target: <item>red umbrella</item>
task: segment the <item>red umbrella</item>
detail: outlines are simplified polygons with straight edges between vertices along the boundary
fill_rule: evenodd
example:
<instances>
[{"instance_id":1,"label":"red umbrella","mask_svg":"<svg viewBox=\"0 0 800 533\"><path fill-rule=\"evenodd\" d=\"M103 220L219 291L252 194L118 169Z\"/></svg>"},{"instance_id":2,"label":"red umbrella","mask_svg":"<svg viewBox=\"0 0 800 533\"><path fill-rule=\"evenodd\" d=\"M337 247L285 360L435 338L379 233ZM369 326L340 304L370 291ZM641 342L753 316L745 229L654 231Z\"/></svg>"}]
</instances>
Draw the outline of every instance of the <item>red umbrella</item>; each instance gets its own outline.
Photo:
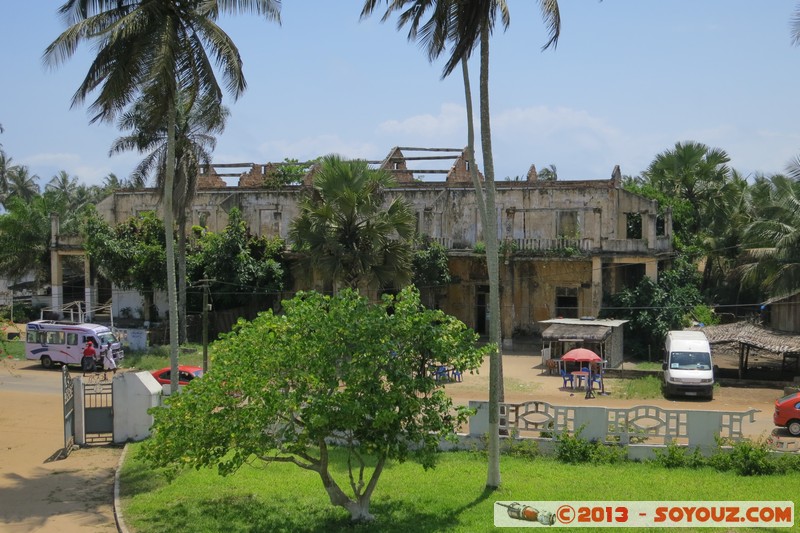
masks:
<instances>
[{"instance_id":1,"label":"red umbrella","mask_svg":"<svg viewBox=\"0 0 800 533\"><path fill-rule=\"evenodd\" d=\"M602 358L594 352L588 349L582 348L577 348L569 351L560 358L564 361L589 362L597 362L602 361Z\"/></svg>"}]
</instances>

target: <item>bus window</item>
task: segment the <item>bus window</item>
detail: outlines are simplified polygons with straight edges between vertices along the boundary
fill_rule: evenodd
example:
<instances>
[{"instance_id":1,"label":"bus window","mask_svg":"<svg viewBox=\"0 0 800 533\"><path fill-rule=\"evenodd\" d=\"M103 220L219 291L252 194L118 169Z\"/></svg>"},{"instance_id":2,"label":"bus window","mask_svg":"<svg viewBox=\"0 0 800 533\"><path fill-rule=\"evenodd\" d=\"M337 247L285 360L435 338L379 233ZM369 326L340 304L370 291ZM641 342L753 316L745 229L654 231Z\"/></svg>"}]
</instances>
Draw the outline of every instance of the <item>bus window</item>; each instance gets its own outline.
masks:
<instances>
[{"instance_id":1,"label":"bus window","mask_svg":"<svg viewBox=\"0 0 800 533\"><path fill-rule=\"evenodd\" d=\"M27 343L33 343L37 344L41 343L39 333L41 332L35 331L28 331L27 334Z\"/></svg>"},{"instance_id":2,"label":"bus window","mask_svg":"<svg viewBox=\"0 0 800 533\"><path fill-rule=\"evenodd\" d=\"M47 331L47 344L64 344L65 336L63 331Z\"/></svg>"},{"instance_id":3,"label":"bus window","mask_svg":"<svg viewBox=\"0 0 800 533\"><path fill-rule=\"evenodd\" d=\"M71 346L74 346L78 344L78 334L73 332L69 332L71 333L67 333L67 344Z\"/></svg>"}]
</instances>

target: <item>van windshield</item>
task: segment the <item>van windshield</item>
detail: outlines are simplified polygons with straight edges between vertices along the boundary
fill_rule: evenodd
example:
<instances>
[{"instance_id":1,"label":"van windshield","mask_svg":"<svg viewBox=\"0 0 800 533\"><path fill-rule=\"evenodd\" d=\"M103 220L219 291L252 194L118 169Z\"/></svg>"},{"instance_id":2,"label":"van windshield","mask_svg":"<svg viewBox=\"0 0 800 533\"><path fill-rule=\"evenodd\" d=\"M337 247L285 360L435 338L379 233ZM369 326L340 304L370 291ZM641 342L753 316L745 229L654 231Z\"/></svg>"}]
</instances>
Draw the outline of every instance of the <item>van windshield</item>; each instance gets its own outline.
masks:
<instances>
[{"instance_id":1,"label":"van windshield","mask_svg":"<svg viewBox=\"0 0 800 533\"><path fill-rule=\"evenodd\" d=\"M109 332L107 332L98 335L102 346L103 346L107 345L110 341L110 343L117 343L118 341L116 337L113 333Z\"/></svg>"},{"instance_id":2,"label":"van windshield","mask_svg":"<svg viewBox=\"0 0 800 533\"><path fill-rule=\"evenodd\" d=\"M670 368L673 369L698 370L711 370L711 361L709 353L699 352L672 352L670 360Z\"/></svg>"}]
</instances>

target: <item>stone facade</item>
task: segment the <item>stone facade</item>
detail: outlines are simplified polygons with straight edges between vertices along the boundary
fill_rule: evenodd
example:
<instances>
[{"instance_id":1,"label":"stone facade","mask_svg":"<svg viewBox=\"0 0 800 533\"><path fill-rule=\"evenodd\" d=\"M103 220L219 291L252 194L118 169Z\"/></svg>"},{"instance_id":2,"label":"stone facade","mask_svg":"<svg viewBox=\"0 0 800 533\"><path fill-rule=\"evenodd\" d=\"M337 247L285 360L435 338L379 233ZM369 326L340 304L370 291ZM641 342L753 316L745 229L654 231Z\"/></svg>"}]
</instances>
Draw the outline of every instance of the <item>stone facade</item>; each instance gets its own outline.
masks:
<instances>
[{"instance_id":1,"label":"stone facade","mask_svg":"<svg viewBox=\"0 0 800 533\"><path fill-rule=\"evenodd\" d=\"M560 181L538 181L533 166L525 181L495 181L498 230L502 250L501 281L502 336L507 343L514 333L533 332L538 321L559 317L598 316L605 293L612 294L646 276L656 278L658 262L669 258L671 251L671 217L658 221L656 202L622 189L620 168L615 168L610 180ZM432 172L412 169L404 154L416 149L395 147L383 161L372 163L397 175L398 185L389 195L404 197L417 219L417 232L447 247L451 272L456 282L438 291L437 305L483 334L488 330L488 278L485 259L479 244L485 240L464 150L432 159L454 159L444 181L421 181L413 179L414 174ZM299 214L298 202L302 185L268 188L260 187L267 165L253 165L240 176L239 187L200 187L191 208L190 224L218 231L226 226L231 208L238 207L253 234L288 238L290 223ZM99 212L110 223L120 223L141 212L158 208L155 190L117 192L98 205ZM304 182L312 180L313 167Z\"/></svg>"}]
</instances>

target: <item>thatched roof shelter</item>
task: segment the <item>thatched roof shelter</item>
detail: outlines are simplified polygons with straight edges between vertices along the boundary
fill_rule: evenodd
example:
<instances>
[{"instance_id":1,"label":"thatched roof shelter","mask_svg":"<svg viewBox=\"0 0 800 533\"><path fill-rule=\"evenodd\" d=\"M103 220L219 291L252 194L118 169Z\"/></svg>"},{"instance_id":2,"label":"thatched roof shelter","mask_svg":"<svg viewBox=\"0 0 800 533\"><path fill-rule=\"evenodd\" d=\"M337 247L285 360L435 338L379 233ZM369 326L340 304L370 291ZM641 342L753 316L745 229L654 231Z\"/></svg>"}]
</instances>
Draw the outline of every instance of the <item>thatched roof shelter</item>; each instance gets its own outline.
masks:
<instances>
[{"instance_id":1,"label":"thatched roof shelter","mask_svg":"<svg viewBox=\"0 0 800 533\"><path fill-rule=\"evenodd\" d=\"M800 373L800 335L769 329L751 322L737 322L735 323L718 325L692 329L703 331L711 344L730 342L737 342L739 346L739 375L740 379L747 369L749 353L752 347L773 353L782 358L781 371L791 370L793 366L796 374Z\"/></svg>"}]
</instances>

